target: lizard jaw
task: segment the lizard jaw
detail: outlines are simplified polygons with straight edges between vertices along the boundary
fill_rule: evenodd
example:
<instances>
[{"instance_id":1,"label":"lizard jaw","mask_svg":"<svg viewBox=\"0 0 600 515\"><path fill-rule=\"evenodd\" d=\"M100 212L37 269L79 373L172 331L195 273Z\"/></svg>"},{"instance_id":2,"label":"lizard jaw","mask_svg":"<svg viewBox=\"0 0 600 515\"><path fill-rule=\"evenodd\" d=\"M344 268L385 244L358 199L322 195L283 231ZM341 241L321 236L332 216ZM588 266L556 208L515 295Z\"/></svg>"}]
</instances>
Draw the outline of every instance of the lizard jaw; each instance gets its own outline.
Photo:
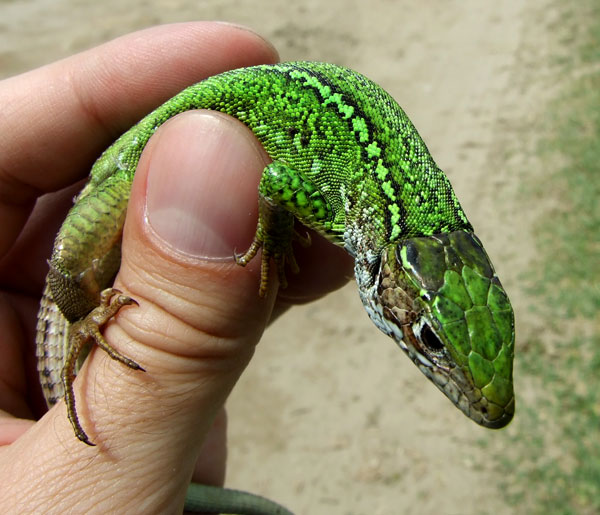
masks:
<instances>
[{"instance_id":1,"label":"lizard jaw","mask_svg":"<svg viewBox=\"0 0 600 515\"><path fill-rule=\"evenodd\" d=\"M490 416L491 401L484 396L479 388L475 386L462 369L452 362L448 357L439 337L431 326L427 322L424 317L420 317L411 325L403 325L403 339L396 342L425 376L429 378L439 390L443 392L450 401L468 417L478 424L486 428L497 429L506 426L512 419L514 411L510 409L512 405L504 409L497 405L493 407L493 412L503 411L500 416ZM432 339L438 339L439 345L432 346Z\"/></svg>"}]
</instances>

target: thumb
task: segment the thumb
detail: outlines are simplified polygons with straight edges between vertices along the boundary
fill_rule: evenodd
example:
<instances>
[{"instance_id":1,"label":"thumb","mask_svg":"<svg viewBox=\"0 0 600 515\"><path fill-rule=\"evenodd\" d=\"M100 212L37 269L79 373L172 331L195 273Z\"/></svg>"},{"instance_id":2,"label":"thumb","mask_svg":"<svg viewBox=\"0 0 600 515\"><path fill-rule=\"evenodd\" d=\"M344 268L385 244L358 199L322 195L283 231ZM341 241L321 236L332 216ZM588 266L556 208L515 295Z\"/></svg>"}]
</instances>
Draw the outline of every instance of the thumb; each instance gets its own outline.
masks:
<instances>
[{"instance_id":1,"label":"thumb","mask_svg":"<svg viewBox=\"0 0 600 515\"><path fill-rule=\"evenodd\" d=\"M275 295L271 290L263 300L258 297L260 263L251 262L246 269L234 264L233 253L248 248L256 226L257 187L267 156L250 131L238 121L220 114L197 111L174 117L153 136L141 158L133 184L123 236L121 269L114 285L136 300L140 305L123 307L103 331L107 342L123 354L139 363L147 372L134 371L113 360L97 348L92 351L74 384L80 422L97 447L88 447L75 439L62 402L11 447L10 452L30 456L31 460L13 461L18 476L35 465L45 479L42 491L39 481L30 481L30 499L39 511L44 505L41 494L53 511L152 512L171 512L182 509L184 495L205 435L248 361L270 315Z\"/></svg>"},{"instance_id":2,"label":"thumb","mask_svg":"<svg viewBox=\"0 0 600 515\"><path fill-rule=\"evenodd\" d=\"M138 301L139 308L125 308L106 333L125 343L120 349L146 369L146 374L124 372L119 364L109 363L116 376L126 376L126 387L110 394L117 441L128 449L138 468L144 468L144 482L170 480L173 489L167 497L173 501L189 480L202 442L220 408L251 357L270 314L275 294L262 300L258 298L259 260L244 268L234 264L233 253L247 249L256 230L258 181L268 158L251 132L237 120L220 114L196 111L174 118L154 136L139 165L133 187L124 234L121 269L116 286ZM123 399L113 399L122 391Z\"/></svg>"}]
</instances>

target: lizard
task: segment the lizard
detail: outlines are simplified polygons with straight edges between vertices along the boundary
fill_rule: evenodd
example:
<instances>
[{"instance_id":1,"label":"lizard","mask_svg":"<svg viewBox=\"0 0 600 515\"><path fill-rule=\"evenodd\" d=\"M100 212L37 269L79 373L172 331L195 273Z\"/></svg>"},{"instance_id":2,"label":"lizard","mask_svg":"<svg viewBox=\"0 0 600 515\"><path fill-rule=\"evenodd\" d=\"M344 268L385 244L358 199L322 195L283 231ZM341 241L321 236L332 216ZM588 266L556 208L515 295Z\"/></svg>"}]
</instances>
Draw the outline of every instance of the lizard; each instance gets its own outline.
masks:
<instances>
[{"instance_id":1,"label":"lizard","mask_svg":"<svg viewBox=\"0 0 600 515\"><path fill-rule=\"evenodd\" d=\"M246 252L233 258L243 267L261 251L260 297L267 292L271 264L275 265L281 287L286 287L286 266L297 271L292 242L301 238L294 230L295 219L345 249L355 259L355 276L361 300L374 325L392 338L422 372L466 415L485 428L501 428L508 424L514 415L513 364L515 334L513 309L481 242L474 232L445 174L435 163L417 130L397 102L378 85L355 71L333 64L305 61L256 66L223 72L190 86L143 118L103 153L92 168L88 182L76 198L56 238L38 316L36 340L39 376L49 407L64 398L76 437L93 446L77 416L72 381L91 343L97 345L116 360L137 371L144 368L107 344L99 329L123 307L137 301L110 287L120 265L120 242L132 180L143 149L156 130L173 116L191 109L211 109L231 115L249 127L273 161L264 169L259 186L259 216L254 240ZM187 508L207 512L275 514L291 512L256 495L191 484ZM250 496L236 504L236 496Z\"/></svg>"}]
</instances>

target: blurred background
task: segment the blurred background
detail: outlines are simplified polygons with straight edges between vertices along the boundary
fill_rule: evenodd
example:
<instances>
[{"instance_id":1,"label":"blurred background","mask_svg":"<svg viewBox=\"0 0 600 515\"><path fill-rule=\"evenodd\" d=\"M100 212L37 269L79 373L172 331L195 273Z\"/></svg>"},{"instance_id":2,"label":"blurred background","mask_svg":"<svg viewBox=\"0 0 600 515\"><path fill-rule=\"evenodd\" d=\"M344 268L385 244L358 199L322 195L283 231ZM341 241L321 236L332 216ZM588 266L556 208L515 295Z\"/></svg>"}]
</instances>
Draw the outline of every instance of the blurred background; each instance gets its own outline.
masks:
<instances>
[{"instance_id":1,"label":"blurred background","mask_svg":"<svg viewBox=\"0 0 600 515\"><path fill-rule=\"evenodd\" d=\"M456 410L389 340L373 327L362 307L354 283L316 303L294 309L271 326L228 403L230 418L230 453L227 484L275 498L300 514L429 514L600 513L600 159L600 2L553 0L483 2L479 0L369 1L344 0L285 2L270 0L144 0L89 2L77 0L0 0L0 78L20 73L144 27L178 21L221 19L249 26L276 45L283 60L323 60L354 68L382 85L404 107L428 145L439 166L446 171L465 210L494 263L515 307L517 330L515 381L518 413L509 428L495 432L478 427Z\"/></svg>"}]
</instances>

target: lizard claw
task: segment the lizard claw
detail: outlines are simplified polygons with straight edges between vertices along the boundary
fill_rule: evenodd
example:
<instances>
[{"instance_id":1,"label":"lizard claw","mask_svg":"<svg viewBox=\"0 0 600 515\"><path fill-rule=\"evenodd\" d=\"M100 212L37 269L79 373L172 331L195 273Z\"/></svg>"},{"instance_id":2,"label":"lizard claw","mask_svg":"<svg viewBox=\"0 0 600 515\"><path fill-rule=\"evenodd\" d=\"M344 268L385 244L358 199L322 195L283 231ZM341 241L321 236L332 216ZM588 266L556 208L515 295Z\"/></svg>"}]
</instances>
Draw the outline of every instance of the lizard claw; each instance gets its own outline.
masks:
<instances>
[{"instance_id":1,"label":"lizard claw","mask_svg":"<svg viewBox=\"0 0 600 515\"><path fill-rule=\"evenodd\" d=\"M259 220L253 242L247 251L242 255L234 255L235 262L241 266L247 265L257 254L258 250L262 249L261 266L261 277L259 291L259 296L264 298L268 289L271 259L275 262L281 288L287 287L287 282L284 265L288 264L293 273L298 273L299 269L294 255L292 243L296 241L306 248L311 242L309 234L304 237L299 235L294 229L294 215L286 210L264 198L260 196L259 205Z\"/></svg>"},{"instance_id":2,"label":"lizard claw","mask_svg":"<svg viewBox=\"0 0 600 515\"><path fill-rule=\"evenodd\" d=\"M268 289L271 261L275 262L278 277L281 288L286 288L288 283L285 272L286 262L294 275L300 271L296 261L291 243L291 237L287 245L281 247L269 245L265 242L259 241L256 237L247 252L242 255L234 254L234 258L237 264L241 266L247 265L256 255L258 250L262 248L261 265L261 276L259 290L259 296L264 297ZM297 237L303 246L310 244L310 237L305 239L295 234L294 239Z\"/></svg>"},{"instance_id":3,"label":"lizard claw","mask_svg":"<svg viewBox=\"0 0 600 515\"><path fill-rule=\"evenodd\" d=\"M309 232L307 231L305 235L305 236L300 235L297 231L294 231L293 241L298 242L302 247L306 248L310 246L312 242L312 240Z\"/></svg>"}]
</instances>

